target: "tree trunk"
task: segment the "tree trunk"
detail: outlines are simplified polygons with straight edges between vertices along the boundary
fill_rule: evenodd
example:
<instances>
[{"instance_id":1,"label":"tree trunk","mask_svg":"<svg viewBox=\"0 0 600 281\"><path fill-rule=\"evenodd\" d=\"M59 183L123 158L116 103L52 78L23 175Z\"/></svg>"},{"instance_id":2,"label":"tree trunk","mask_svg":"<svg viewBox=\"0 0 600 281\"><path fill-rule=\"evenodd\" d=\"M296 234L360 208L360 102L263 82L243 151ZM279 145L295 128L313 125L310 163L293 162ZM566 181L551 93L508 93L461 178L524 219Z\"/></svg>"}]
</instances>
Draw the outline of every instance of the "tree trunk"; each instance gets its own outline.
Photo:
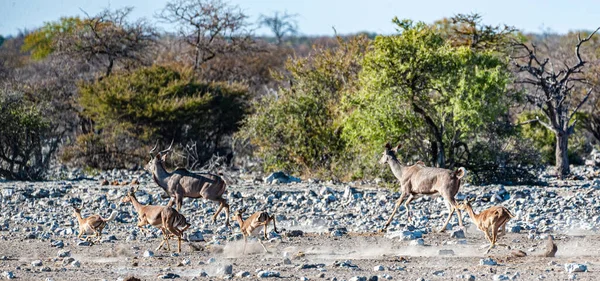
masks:
<instances>
[{"instance_id":1,"label":"tree trunk","mask_svg":"<svg viewBox=\"0 0 600 281\"><path fill-rule=\"evenodd\" d=\"M437 157L438 155L437 162L437 167L441 168L445 168L445 153L444 149L445 149L444 143L442 141L438 141L438 152Z\"/></svg>"},{"instance_id":2,"label":"tree trunk","mask_svg":"<svg viewBox=\"0 0 600 281\"><path fill-rule=\"evenodd\" d=\"M562 178L570 173L568 155L568 140L569 134L561 132L556 134L556 138L555 161L556 163L555 166L558 178Z\"/></svg>"}]
</instances>

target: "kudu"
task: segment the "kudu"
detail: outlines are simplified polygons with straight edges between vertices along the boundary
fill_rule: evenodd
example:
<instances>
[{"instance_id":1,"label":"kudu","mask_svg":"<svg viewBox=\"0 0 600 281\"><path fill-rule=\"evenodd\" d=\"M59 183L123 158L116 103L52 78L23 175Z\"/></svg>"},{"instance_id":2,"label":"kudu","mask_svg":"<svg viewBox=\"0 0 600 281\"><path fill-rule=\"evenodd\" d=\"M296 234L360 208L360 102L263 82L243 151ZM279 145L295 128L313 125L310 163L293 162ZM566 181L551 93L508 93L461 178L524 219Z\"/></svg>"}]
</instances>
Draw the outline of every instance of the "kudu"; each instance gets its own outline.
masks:
<instances>
[{"instance_id":1,"label":"kudu","mask_svg":"<svg viewBox=\"0 0 600 281\"><path fill-rule=\"evenodd\" d=\"M164 162L167 154L171 151L173 142L167 149L159 152L155 155L151 154L156 150L158 144L150 151L151 159L145 167L148 171L152 173L153 179L175 202L179 212L184 198L184 197L195 198L203 198L220 203L219 208L213 216L213 224L223 208L225 209L226 217L226 226L229 226L229 206L227 202L223 197L227 187L226 183L221 176L208 173L193 173L183 168L177 168L172 172L168 172L165 167Z\"/></svg>"},{"instance_id":2,"label":"kudu","mask_svg":"<svg viewBox=\"0 0 600 281\"><path fill-rule=\"evenodd\" d=\"M115 219L118 213L117 211L113 211L108 218L104 218L97 214L95 214L85 218L81 215L81 211L84 207L84 203L82 202L79 208L73 206L73 214L76 218L78 222L79 226L79 233L77 237L81 240L84 234L89 241L90 234L94 234L98 241L100 240L102 232L107 223Z\"/></svg>"},{"instance_id":3,"label":"kudu","mask_svg":"<svg viewBox=\"0 0 600 281\"><path fill-rule=\"evenodd\" d=\"M506 225L509 220L515 216L509 212L509 210L502 206L493 206L477 214L474 211L470 203L476 199L472 198L466 200L458 205L458 209L467 211L471 219L478 228L480 230L485 233L486 238L490 243L490 245L486 252L486 254L494 247L495 247L498 235L498 230L502 227L502 234L506 235ZM499 244L497 245L507 246L503 244Z\"/></svg>"},{"instance_id":4,"label":"kudu","mask_svg":"<svg viewBox=\"0 0 600 281\"><path fill-rule=\"evenodd\" d=\"M396 202L394 209L382 230L385 231L391 222L400 205L406 199L404 205L406 209L408 220L411 221L411 215L409 205L412 200L419 195L429 195L439 193L446 202L450 213L440 231L441 232L445 231L446 227L455 211L457 212L460 227L464 229L461 213L454 198L458 191L460 186L460 179L465 176L466 170L462 167L454 171L441 168L429 167L425 167L423 162L419 161L415 165L409 166L403 166L396 157L396 153L400 145L393 149L388 142L379 163L389 165L395 177L400 181L400 186L401 196Z\"/></svg>"},{"instance_id":5,"label":"kudu","mask_svg":"<svg viewBox=\"0 0 600 281\"><path fill-rule=\"evenodd\" d=\"M146 232L148 231L142 227L149 224L160 229L163 234L163 240L156 250L159 251L166 242L168 252L170 250L170 246L168 241L169 237L169 232L178 238L178 252L181 252L181 239L184 231L188 229L190 226L185 217L172 208L173 203L172 199L167 206L147 205L142 205L135 196L136 189L131 188L125 197L122 198L121 202L124 203L131 202L138 215L138 220L137 227ZM184 227L181 230L180 227Z\"/></svg>"}]
</instances>

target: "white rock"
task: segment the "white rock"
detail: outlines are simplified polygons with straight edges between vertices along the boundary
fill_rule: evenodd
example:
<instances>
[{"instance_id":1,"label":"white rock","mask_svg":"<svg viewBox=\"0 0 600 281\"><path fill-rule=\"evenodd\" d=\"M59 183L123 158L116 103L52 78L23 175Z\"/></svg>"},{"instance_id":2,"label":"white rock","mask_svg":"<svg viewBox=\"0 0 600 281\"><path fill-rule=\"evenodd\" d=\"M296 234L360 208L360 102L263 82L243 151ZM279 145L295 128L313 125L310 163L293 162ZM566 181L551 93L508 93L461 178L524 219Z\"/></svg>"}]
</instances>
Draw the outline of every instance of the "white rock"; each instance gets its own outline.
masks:
<instances>
[{"instance_id":1,"label":"white rock","mask_svg":"<svg viewBox=\"0 0 600 281\"><path fill-rule=\"evenodd\" d=\"M373 270L374 271L383 271L385 270L384 266L380 265L378 265L374 267Z\"/></svg>"},{"instance_id":2,"label":"white rock","mask_svg":"<svg viewBox=\"0 0 600 281\"><path fill-rule=\"evenodd\" d=\"M493 266L497 265L497 262L491 258L486 258L484 259L480 259L479 264L482 265L486 265Z\"/></svg>"},{"instance_id":3,"label":"white rock","mask_svg":"<svg viewBox=\"0 0 600 281\"><path fill-rule=\"evenodd\" d=\"M583 264L573 263L568 263L564 265L565 267L565 271L569 273L578 272L586 272L587 270L587 266Z\"/></svg>"},{"instance_id":4,"label":"white rock","mask_svg":"<svg viewBox=\"0 0 600 281\"><path fill-rule=\"evenodd\" d=\"M235 277L241 277L239 278L246 277L250 276L250 272L246 271L241 271L237 273L236 272Z\"/></svg>"},{"instance_id":5,"label":"white rock","mask_svg":"<svg viewBox=\"0 0 600 281\"><path fill-rule=\"evenodd\" d=\"M147 250L143 253L143 257L147 257L146 258L150 257L154 257L154 253L152 251L148 250Z\"/></svg>"},{"instance_id":6,"label":"white rock","mask_svg":"<svg viewBox=\"0 0 600 281\"><path fill-rule=\"evenodd\" d=\"M260 271L257 273L257 277L261 278L276 277L280 277L280 272L274 271L270 271L266 270L264 271Z\"/></svg>"},{"instance_id":7,"label":"white rock","mask_svg":"<svg viewBox=\"0 0 600 281\"><path fill-rule=\"evenodd\" d=\"M31 265L34 266L38 267L43 265L42 261L40 260L35 260L31 262Z\"/></svg>"}]
</instances>

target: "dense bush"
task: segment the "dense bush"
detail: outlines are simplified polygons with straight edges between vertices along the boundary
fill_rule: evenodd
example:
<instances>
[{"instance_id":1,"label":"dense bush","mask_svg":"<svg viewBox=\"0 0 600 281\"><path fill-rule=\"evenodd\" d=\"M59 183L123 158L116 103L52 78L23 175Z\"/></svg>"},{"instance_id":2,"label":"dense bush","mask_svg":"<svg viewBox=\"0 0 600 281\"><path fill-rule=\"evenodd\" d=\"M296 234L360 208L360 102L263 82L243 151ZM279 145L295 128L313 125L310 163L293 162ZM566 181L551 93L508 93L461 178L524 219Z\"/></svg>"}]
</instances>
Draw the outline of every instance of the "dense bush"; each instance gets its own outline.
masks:
<instances>
[{"instance_id":1,"label":"dense bush","mask_svg":"<svg viewBox=\"0 0 600 281\"><path fill-rule=\"evenodd\" d=\"M256 155L264 161L263 168L267 171L275 169L283 169L308 175L319 175L330 176L338 174L340 169L345 169L344 156L344 144L340 138L341 128L340 102L344 94L354 91L363 55L369 41L363 36L352 38L347 41L338 38L339 46L331 49L315 48L308 57L291 59L286 64L287 74L278 74L279 81L289 81L291 87L280 89L277 93L264 97L254 103L254 113L246 120L238 137L248 139L256 148Z\"/></svg>"},{"instance_id":2,"label":"dense bush","mask_svg":"<svg viewBox=\"0 0 600 281\"><path fill-rule=\"evenodd\" d=\"M187 73L182 73L163 67L155 66L140 69L130 73L117 74L96 82L80 85L80 102L83 107L83 114L95 122L93 135L80 136L74 146L64 154L66 158L97 168L123 167L137 162L146 155L140 148L143 144L153 144L156 139L166 143L172 140L176 143L186 143L192 140L203 145L197 150L201 152L200 161L207 161L212 154L224 148L223 140L229 135L236 131L247 110L247 96L245 87L235 84L194 82Z\"/></svg>"},{"instance_id":3,"label":"dense bush","mask_svg":"<svg viewBox=\"0 0 600 281\"><path fill-rule=\"evenodd\" d=\"M48 142L52 135L51 124L43 115L37 106L26 99L22 94L4 90L0 94L0 176L7 179L18 180L38 180L43 179L48 168L52 155L57 148L57 143Z\"/></svg>"}]
</instances>

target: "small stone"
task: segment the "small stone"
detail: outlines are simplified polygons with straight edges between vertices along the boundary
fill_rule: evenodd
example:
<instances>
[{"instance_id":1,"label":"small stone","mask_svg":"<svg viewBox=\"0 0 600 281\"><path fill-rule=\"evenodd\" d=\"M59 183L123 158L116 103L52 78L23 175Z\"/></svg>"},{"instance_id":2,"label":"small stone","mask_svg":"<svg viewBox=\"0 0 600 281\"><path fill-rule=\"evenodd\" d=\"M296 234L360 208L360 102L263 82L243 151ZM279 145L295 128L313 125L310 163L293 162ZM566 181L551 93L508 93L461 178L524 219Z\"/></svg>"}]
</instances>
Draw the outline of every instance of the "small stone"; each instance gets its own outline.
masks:
<instances>
[{"instance_id":1,"label":"small stone","mask_svg":"<svg viewBox=\"0 0 600 281\"><path fill-rule=\"evenodd\" d=\"M222 276L229 275L233 274L233 265L231 264L227 264L222 266L217 269L217 276Z\"/></svg>"},{"instance_id":2,"label":"small stone","mask_svg":"<svg viewBox=\"0 0 600 281\"><path fill-rule=\"evenodd\" d=\"M497 265L497 262L491 258L486 258L484 259L480 259L479 264L482 265L486 265L493 266Z\"/></svg>"},{"instance_id":3,"label":"small stone","mask_svg":"<svg viewBox=\"0 0 600 281\"><path fill-rule=\"evenodd\" d=\"M451 249L441 249L438 251L438 255L455 255L454 251Z\"/></svg>"},{"instance_id":4,"label":"small stone","mask_svg":"<svg viewBox=\"0 0 600 281\"><path fill-rule=\"evenodd\" d=\"M520 233L522 229L521 226L517 225L516 225L512 227L511 226L510 232L513 233Z\"/></svg>"},{"instance_id":5,"label":"small stone","mask_svg":"<svg viewBox=\"0 0 600 281\"><path fill-rule=\"evenodd\" d=\"M43 265L42 261L40 260L34 260L36 261L32 261L31 264L33 266L34 266L38 267Z\"/></svg>"},{"instance_id":6,"label":"small stone","mask_svg":"<svg viewBox=\"0 0 600 281\"><path fill-rule=\"evenodd\" d=\"M15 277L14 273L10 271L4 271L2 274L3 278L10 279L14 279Z\"/></svg>"},{"instance_id":7,"label":"small stone","mask_svg":"<svg viewBox=\"0 0 600 281\"><path fill-rule=\"evenodd\" d=\"M434 270L433 275L440 276L444 276L445 274L446 273L442 270L437 270L439 271L435 271Z\"/></svg>"},{"instance_id":8,"label":"small stone","mask_svg":"<svg viewBox=\"0 0 600 281\"><path fill-rule=\"evenodd\" d=\"M333 231L330 234L331 237L339 237L343 236L343 232L341 230L337 229Z\"/></svg>"},{"instance_id":9,"label":"small stone","mask_svg":"<svg viewBox=\"0 0 600 281\"><path fill-rule=\"evenodd\" d=\"M465 238L465 234L463 230L461 229L457 230L456 230L451 233L451 236L452 238L463 239Z\"/></svg>"},{"instance_id":10,"label":"small stone","mask_svg":"<svg viewBox=\"0 0 600 281\"><path fill-rule=\"evenodd\" d=\"M283 261L283 263L287 265L292 264L291 260L289 258L285 258Z\"/></svg>"},{"instance_id":11,"label":"small stone","mask_svg":"<svg viewBox=\"0 0 600 281\"><path fill-rule=\"evenodd\" d=\"M289 230L291 231L287 231L282 235L285 237L302 237L304 234L305 233L301 230Z\"/></svg>"},{"instance_id":12,"label":"small stone","mask_svg":"<svg viewBox=\"0 0 600 281\"><path fill-rule=\"evenodd\" d=\"M587 266L583 264L572 263L568 263L566 264L565 265L565 271L569 273L570 274L574 272L586 272L587 270Z\"/></svg>"},{"instance_id":13,"label":"small stone","mask_svg":"<svg viewBox=\"0 0 600 281\"><path fill-rule=\"evenodd\" d=\"M527 256L527 253L521 250L513 250L512 252L511 250L511 255L517 257L523 257Z\"/></svg>"},{"instance_id":14,"label":"small stone","mask_svg":"<svg viewBox=\"0 0 600 281\"><path fill-rule=\"evenodd\" d=\"M91 242L87 241L79 241L77 244L77 246L91 246Z\"/></svg>"},{"instance_id":15,"label":"small stone","mask_svg":"<svg viewBox=\"0 0 600 281\"><path fill-rule=\"evenodd\" d=\"M206 262L207 264L211 264L216 262L216 259L213 257L209 258Z\"/></svg>"},{"instance_id":16,"label":"small stone","mask_svg":"<svg viewBox=\"0 0 600 281\"><path fill-rule=\"evenodd\" d=\"M184 267L185 266L191 264L191 263L190 259L186 259L188 258L184 259L183 259L181 263Z\"/></svg>"},{"instance_id":17,"label":"small stone","mask_svg":"<svg viewBox=\"0 0 600 281\"><path fill-rule=\"evenodd\" d=\"M78 268L81 266L81 265L79 261L76 260L72 262L71 265L72 266Z\"/></svg>"},{"instance_id":18,"label":"small stone","mask_svg":"<svg viewBox=\"0 0 600 281\"><path fill-rule=\"evenodd\" d=\"M457 278L460 279L465 279L469 281L475 281L475 279L476 279L474 275L468 274L464 274L462 275L458 275Z\"/></svg>"},{"instance_id":19,"label":"small stone","mask_svg":"<svg viewBox=\"0 0 600 281\"><path fill-rule=\"evenodd\" d=\"M374 271L383 271L385 270L384 266L380 265L378 265L374 267L373 270Z\"/></svg>"},{"instance_id":20,"label":"small stone","mask_svg":"<svg viewBox=\"0 0 600 281\"><path fill-rule=\"evenodd\" d=\"M276 271L270 271L266 270L268 271L260 271L257 273L257 277L261 278L276 277L280 277L280 273Z\"/></svg>"},{"instance_id":21,"label":"small stone","mask_svg":"<svg viewBox=\"0 0 600 281\"><path fill-rule=\"evenodd\" d=\"M205 240L201 232L199 231L197 231L187 236L189 242L201 242L205 241Z\"/></svg>"},{"instance_id":22,"label":"small stone","mask_svg":"<svg viewBox=\"0 0 600 281\"><path fill-rule=\"evenodd\" d=\"M241 271L237 273L236 272L235 277L239 277L241 278L250 276L250 272L246 271Z\"/></svg>"},{"instance_id":23,"label":"small stone","mask_svg":"<svg viewBox=\"0 0 600 281\"><path fill-rule=\"evenodd\" d=\"M367 281L367 278L363 276L355 276L351 278L350 277L349 281Z\"/></svg>"},{"instance_id":24,"label":"small stone","mask_svg":"<svg viewBox=\"0 0 600 281\"><path fill-rule=\"evenodd\" d=\"M63 248L64 246L64 245L63 241L59 240L53 240L55 241L51 241L51 247Z\"/></svg>"},{"instance_id":25,"label":"small stone","mask_svg":"<svg viewBox=\"0 0 600 281\"><path fill-rule=\"evenodd\" d=\"M150 257L154 257L154 253L152 251L148 250L147 250L143 253L143 257L149 258Z\"/></svg>"},{"instance_id":26,"label":"small stone","mask_svg":"<svg viewBox=\"0 0 600 281\"><path fill-rule=\"evenodd\" d=\"M166 274L159 276L159 278L164 279L173 279L180 278L180 276L176 274L172 273L166 273Z\"/></svg>"},{"instance_id":27,"label":"small stone","mask_svg":"<svg viewBox=\"0 0 600 281\"><path fill-rule=\"evenodd\" d=\"M62 258L71 256L71 254L69 250L62 250L58 252L58 257Z\"/></svg>"},{"instance_id":28,"label":"small stone","mask_svg":"<svg viewBox=\"0 0 600 281\"><path fill-rule=\"evenodd\" d=\"M416 246L423 246L424 244L424 239L422 238L418 238L418 239L410 241L409 244L409 245Z\"/></svg>"},{"instance_id":29,"label":"small stone","mask_svg":"<svg viewBox=\"0 0 600 281\"><path fill-rule=\"evenodd\" d=\"M510 278L508 276L500 274L497 274L495 275L491 278L495 281L510 280Z\"/></svg>"},{"instance_id":30,"label":"small stone","mask_svg":"<svg viewBox=\"0 0 600 281\"><path fill-rule=\"evenodd\" d=\"M75 259L71 257L65 257L64 259L63 257L62 265L65 266L66 266L70 264L75 261Z\"/></svg>"}]
</instances>

